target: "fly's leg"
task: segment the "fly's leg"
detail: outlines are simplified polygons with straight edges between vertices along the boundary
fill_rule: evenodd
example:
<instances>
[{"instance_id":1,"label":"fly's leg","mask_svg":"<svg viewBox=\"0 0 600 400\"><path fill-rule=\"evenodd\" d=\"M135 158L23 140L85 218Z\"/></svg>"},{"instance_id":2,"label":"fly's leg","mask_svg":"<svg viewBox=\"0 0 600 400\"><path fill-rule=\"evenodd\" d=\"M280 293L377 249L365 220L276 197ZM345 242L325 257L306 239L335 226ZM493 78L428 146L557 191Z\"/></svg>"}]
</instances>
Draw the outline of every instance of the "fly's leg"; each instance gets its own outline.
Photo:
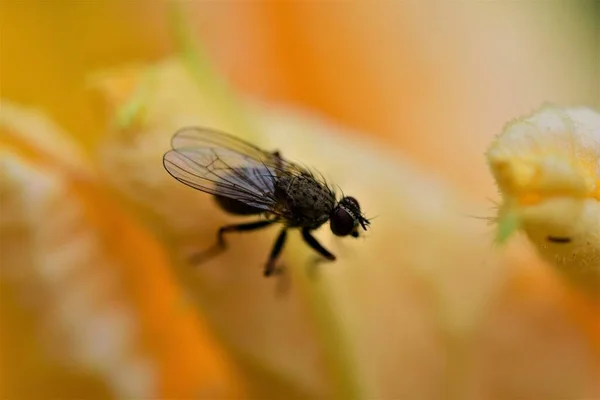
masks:
<instances>
[{"instance_id":1,"label":"fly's leg","mask_svg":"<svg viewBox=\"0 0 600 400\"><path fill-rule=\"evenodd\" d=\"M322 246L314 237L307 228L302 228L302 235L304 240L307 244L321 255L331 261L335 261L336 257Z\"/></svg>"},{"instance_id":2,"label":"fly's leg","mask_svg":"<svg viewBox=\"0 0 600 400\"><path fill-rule=\"evenodd\" d=\"M270 225L276 221L270 220L262 220L258 221L249 223L232 225L225 226L220 228L217 235L218 239L218 246L225 248L226 244L224 238L224 234L230 232L240 232L256 230L266 227Z\"/></svg>"},{"instance_id":3,"label":"fly's leg","mask_svg":"<svg viewBox=\"0 0 600 400\"><path fill-rule=\"evenodd\" d=\"M219 229L217 235L217 243L208 249L201 253L193 256L190 261L195 264L201 263L221 253L226 249L227 245L224 238L225 233L232 232L241 232L257 230L268 226L275 222L274 220L262 220L249 223L230 225L224 226Z\"/></svg>"},{"instance_id":4,"label":"fly's leg","mask_svg":"<svg viewBox=\"0 0 600 400\"><path fill-rule=\"evenodd\" d=\"M287 236L287 228L283 228L277 238L265 267L264 274L267 277L273 274L276 270L275 265L278 258L282 250L286 240Z\"/></svg>"}]
</instances>

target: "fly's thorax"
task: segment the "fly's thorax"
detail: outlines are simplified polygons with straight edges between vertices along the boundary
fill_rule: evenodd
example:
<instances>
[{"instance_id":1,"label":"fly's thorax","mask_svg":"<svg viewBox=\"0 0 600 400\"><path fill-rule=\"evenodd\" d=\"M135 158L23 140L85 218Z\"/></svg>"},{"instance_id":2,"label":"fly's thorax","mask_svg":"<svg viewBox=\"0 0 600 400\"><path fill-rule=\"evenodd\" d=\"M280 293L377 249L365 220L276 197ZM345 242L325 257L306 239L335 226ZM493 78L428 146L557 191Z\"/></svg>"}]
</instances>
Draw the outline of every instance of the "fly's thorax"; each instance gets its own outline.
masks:
<instances>
[{"instance_id":1,"label":"fly's thorax","mask_svg":"<svg viewBox=\"0 0 600 400\"><path fill-rule=\"evenodd\" d=\"M290 226L304 227L315 229L327 221L332 210L335 205L335 197L332 191L325 185L309 175L294 175L292 176L283 176L278 179L275 185L275 195Z\"/></svg>"}]
</instances>

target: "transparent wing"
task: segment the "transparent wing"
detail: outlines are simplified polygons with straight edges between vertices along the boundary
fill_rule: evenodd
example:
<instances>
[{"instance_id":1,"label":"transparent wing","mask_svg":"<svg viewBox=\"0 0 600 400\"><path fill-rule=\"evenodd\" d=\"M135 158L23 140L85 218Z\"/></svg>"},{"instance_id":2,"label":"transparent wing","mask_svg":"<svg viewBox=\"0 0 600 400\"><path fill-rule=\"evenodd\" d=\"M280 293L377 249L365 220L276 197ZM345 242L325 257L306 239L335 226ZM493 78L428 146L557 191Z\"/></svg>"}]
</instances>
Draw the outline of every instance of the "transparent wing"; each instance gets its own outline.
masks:
<instances>
[{"instance_id":1,"label":"transparent wing","mask_svg":"<svg viewBox=\"0 0 600 400\"><path fill-rule=\"evenodd\" d=\"M222 132L203 128L190 127L182 129L175 133L171 143L173 149L166 153L163 158L164 167L174 178L191 187L211 194L233 198L251 206L267 210L271 209L276 200L273 195L276 176L280 171L282 161L277 157L235 137Z\"/></svg>"},{"instance_id":2,"label":"transparent wing","mask_svg":"<svg viewBox=\"0 0 600 400\"><path fill-rule=\"evenodd\" d=\"M274 155L263 150L241 139L226 133L208 128L194 127L187 127L179 130L174 134L171 140L171 147L175 150L189 148L203 148L226 149L232 152L242 155L246 158L251 158L261 163L265 163L269 164L274 162Z\"/></svg>"}]
</instances>

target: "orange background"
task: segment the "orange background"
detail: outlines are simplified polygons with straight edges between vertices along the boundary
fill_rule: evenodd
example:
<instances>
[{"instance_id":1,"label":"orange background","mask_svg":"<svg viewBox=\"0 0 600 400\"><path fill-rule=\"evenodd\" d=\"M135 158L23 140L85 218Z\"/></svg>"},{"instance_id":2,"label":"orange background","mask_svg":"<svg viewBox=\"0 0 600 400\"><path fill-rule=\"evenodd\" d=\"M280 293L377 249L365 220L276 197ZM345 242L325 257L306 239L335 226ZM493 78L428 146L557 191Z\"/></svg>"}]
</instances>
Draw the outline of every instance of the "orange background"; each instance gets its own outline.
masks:
<instances>
[{"instance_id":1,"label":"orange background","mask_svg":"<svg viewBox=\"0 0 600 400\"><path fill-rule=\"evenodd\" d=\"M299 105L379 139L479 197L495 194L482 154L492 136L499 133L506 121L529 112L546 101L567 105L600 105L598 62L593 50L597 44L598 2L553 2L475 1L451 2L301 2L210 2L189 2L191 23L218 68L237 90L260 98ZM41 105L63 126L88 146L101 132L88 105L83 83L88 72L126 62L156 60L171 53L172 43L166 15L168 2L108 1L2 1L2 48L1 71L3 96L20 102Z\"/></svg>"},{"instance_id":2,"label":"orange background","mask_svg":"<svg viewBox=\"0 0 600 400\"><path fill-rule=\"evenodd\" d=\"M508 1L419 2L415 1L333 2L188 2L193 28L222 75L241 93L274 102L282 102L309 109L366 136L421 165L481 203L496 193L482 153L508 120L529 112L545 101L600 107L600 66L597 60L599 3L595 2L518 2ZM3 98L42 108L91 153L105 130L90 103L85 81L90 72L131 62L160 60L173 52L173 43L166 16L167 3L155 1L14 1L0 3L0 84ZM124 264L122 274L130 279L142 270L151 271L147 286L129 285L131 301L144 317L144 325L149 332L164 332L150 343L164 370L164 396L193 393L197 373L214 374L225 382L242 380L205 325L187 314L169 321L159 306L178 301L176 286L160 273L167 267L157 243L126 213L106 203L102 212L115 218L100 225L105 234L121 228L132 243L138 241L143 254L132 255L123 249L115 250ZM44 376L46 367L12 372L11 352L2 350L3 385L15 384L16 393L27 393L27 382L33 375ZM530 292L523 296L559 298L553 282L536 276L524 285ZM7 313L2 318L12 324L12 341L28 330L25 316ZM96 207L95 192L76 195ZM63 385L56 370L54 382L47 382L48 387ZM25 347L30 342L8 342ZM583 319L589 324L589 312Z\"/></svg>"}]
</instances>

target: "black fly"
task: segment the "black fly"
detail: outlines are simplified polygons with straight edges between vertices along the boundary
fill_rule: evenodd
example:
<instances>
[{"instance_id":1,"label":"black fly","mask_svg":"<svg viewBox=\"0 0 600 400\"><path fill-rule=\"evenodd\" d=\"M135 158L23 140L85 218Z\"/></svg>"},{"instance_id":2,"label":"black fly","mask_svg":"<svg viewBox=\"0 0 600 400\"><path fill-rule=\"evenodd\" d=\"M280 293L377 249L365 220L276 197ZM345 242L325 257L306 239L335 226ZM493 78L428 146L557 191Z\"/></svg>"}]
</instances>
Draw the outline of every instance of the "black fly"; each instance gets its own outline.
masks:
<instances>
[{"instance_id":1,"label":"black fly","mask_svg":"<svg viewBox=\"0 0 600 400\"><path fill-rule=\"evenodd\" d=\"M322 179L318 179L307 169L283 159L278 152L268 152L228 134L206 128L188 127L177 131L171 141L172 149L163 156L164 168L177 180L191 187L214 195L217 202L226 212L241 216L256 215L262 218L253 222L224 226L219 229L215 249L220 252L226 248L224 233L257 230L278 222L283 224L265 267L264 275L269 277L275 270L275 263L284 245L288 228L299 228L306 243L325 258L332 261L336 258L318 242L311 233L329 220L332 232L338 236L359 236L359 226L366 230L369 222L362 214L357 199L347 196L337 200L335 191Z\"/></svg>"}]
</instances>

